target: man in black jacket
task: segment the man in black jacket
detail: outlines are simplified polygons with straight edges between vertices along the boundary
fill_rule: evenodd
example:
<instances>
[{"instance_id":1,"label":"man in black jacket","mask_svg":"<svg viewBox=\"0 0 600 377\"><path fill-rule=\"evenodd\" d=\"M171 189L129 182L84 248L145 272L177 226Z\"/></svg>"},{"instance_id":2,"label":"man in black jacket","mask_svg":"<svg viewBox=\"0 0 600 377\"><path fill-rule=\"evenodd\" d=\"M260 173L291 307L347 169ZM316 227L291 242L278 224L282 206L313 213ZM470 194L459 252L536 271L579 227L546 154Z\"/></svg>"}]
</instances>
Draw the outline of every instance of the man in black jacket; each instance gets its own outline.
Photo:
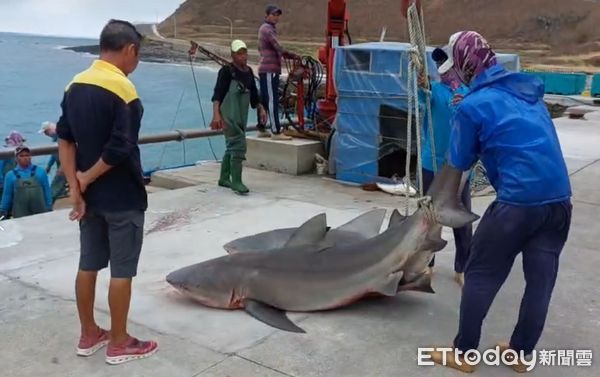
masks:
<instances>
[{"instance_id":1,"label":"man in black jacket","mask_svg":"<svg viewBox=\"0 0 600 377\"><path fill-rule=\"evenodd\" d=\"M142 246L144 219L147 206L147 195L144 184L138 145L138 136L144 109L135 88L127 76L135 70L139 61L139 50L142 37L131 23L112 19L104 28L100 37L100 58L88 69L76 75L66 89L61 106L62 114L57 125L60 161L69 184L73 207L69 219L79 221L81 250L76 286L77 305L81 324L81 335L77 351L79 356L90 356L107 344L106 363L116 364L149 356L156 352L158 345L155 341L141 341L127 334L127 320L131 296L132 279L137 273L138 262ZM111 274L109 301L111 324L110 334L98 326L94 318L94 301L97 272L107 267L110 261Z\"/></svg>"}]
</instances>

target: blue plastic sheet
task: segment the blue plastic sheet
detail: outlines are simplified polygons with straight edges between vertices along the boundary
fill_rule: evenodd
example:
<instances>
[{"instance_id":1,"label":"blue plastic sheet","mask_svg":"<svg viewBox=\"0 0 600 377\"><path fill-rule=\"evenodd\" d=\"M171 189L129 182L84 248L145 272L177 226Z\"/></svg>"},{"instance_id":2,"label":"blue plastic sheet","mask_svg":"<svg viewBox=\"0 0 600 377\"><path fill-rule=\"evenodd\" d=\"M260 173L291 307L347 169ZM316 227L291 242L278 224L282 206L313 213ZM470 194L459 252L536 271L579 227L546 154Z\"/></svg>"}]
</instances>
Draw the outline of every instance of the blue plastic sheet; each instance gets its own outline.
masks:
<instances>
[{"instance_id":1,"label":"blue plastic sheet","mask_svg":"<svg viewBox=\"0 0 600 377\"><path fill-rule=\"evenodd\" d=\"M600 97L600 74L595 74L592 79L591 92L591 96L598 97Z\"/></svg>"},{"instance_id":2,"label":"blue plastic sheet","mask_svg":"<svg viewBox=\"0 0 600 377\"><path fill-rule=\"evenodd\" d=\"M338 98L336 119L334 123L335 133L331 148L336 154L329 160L334 162L336 178L340 180L359 183L386 181L393 175L404 176L408 135L407 134L409 95L408 77L410 44L397 42L372 42L339 47L335 49L334 80ZM512 71L520 70L518 55L503 54L498 56L499 62ZM413 110L413 118L411 130L411 159L416 159L417 151L416 116ZM427 50L428 62L428 73L432 82L440 79L431 56L433 48L429 46ZM427 122L425 102L416 98L419 103L419 117L421 126Z\"/></svg>"}]
</instances>

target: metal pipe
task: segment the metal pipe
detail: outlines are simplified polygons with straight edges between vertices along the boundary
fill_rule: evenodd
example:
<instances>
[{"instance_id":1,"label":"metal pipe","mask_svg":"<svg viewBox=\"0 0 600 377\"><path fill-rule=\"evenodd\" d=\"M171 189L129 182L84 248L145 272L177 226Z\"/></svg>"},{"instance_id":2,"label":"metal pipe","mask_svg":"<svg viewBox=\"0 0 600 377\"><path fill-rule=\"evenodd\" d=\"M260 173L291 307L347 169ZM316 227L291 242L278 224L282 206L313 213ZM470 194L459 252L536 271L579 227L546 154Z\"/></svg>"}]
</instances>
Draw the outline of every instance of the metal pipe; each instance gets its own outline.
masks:
<instances>
[{"instance_id":1,"label":"metal pipe","mask_svg":"<svg viewBox=\"0 0 600 377\"><path fill-rule=\"evenodd\" d=\"M230 18L223 16L222 17L229 22L230 26L230 39L233 39L233 22Z\"/></svg>"},{"instance_id":2,"label":"metal pipe","mask_svg":"<svg viewBox=\"0 0 600 377\"><path fill-rule=\"evenodd\" d=\"M141 136L138 141L140 145L166 142L171 141L176 141L180 142L189 139L194 139L215 136L223 134L223 130L201 129L184 129L180 130L175 130L162 133ZM48 155L53 154L58 152L58 145L47 145L35 147L30 147L30 149L32 156ZM2 149L0 152L0 159L2 159L14 157L14 149ZM253 126L251 127L247 127L247 132L256 131L257 127Z\"/></svg>"}]
</instances>

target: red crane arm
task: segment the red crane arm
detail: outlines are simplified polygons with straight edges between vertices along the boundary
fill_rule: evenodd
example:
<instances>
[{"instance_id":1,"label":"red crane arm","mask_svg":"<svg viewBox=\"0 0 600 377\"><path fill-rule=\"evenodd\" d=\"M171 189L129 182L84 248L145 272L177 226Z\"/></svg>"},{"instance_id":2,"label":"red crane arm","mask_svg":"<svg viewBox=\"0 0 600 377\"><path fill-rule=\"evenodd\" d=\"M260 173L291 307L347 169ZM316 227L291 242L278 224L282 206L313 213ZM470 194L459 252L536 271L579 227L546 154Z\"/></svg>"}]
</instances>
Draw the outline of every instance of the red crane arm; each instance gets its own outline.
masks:
<instances>
[{"instance_id":1,"label":"red crane arm","mask_svg":"<svg viewBox=\"0 0 600 377\"><path fill-rule=\"evenodd\" d=\"M344 36L347 32L347 27L349 16L346 6L346 0L328 0L328 6L327 19L326 38L325 45L319 49L319 60L327 68L327 76L325 92L325 99L318 104L320 116L327 121L331 122L337 110L336 103L336 94L334 86L333 69L334 55L335 47L347 44Z\"/></svg>"},{"instance_id":2,"label":"red crane arm","mask_svg":"<svg viewBox=\"0 0 600 377\"><path fill-rule=\"evenodd\" d=\"M324 100L318 102L318 108L321 119L331 124L337 111L336 100L337 96L334 85L333 68L335 49L338 46L343 46L347 43L345 36L348 32L348 27L349 15L346 4L346 0L328 0L328 5L326 35L325 45L319 49L319 61L326 67L327 73L325 96ZM407 17L407 10L412 3L416 3L418 10L422 4L420 0L401 0L401 12L403 17Z\"/></svg>"}]
</instances>

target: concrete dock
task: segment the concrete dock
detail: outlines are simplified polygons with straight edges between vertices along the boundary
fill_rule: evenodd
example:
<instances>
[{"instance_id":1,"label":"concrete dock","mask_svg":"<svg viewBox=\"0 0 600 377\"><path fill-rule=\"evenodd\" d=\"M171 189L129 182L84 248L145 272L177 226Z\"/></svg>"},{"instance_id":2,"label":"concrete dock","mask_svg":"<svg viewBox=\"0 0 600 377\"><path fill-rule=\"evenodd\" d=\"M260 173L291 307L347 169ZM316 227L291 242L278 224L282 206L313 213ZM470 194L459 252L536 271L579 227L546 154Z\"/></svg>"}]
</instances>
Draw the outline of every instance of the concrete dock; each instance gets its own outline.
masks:
<instances>
[{"instance_id":1,"label":"concrete dock","mask_svg":"<svg viewBox=\"0 0 600 377\"><path fill-rule=\"evenodd\" d=\"M67 219L68 209L0 223L0 274L0 376L15 377L60 376L174 376L306 377L331 376L460 376L458 372L438 366L417 366L417 347L450 345L457 329L461 289L453 281L453 252L452 232L445 227L443 237L450 242L437 256L433 282L434 294L410 292L391 298L366 300L342 309L315 313L291 313L290 318L307 330L306 334L286 333L270 327L242 312L209 309L180 297L164 280L171 270L226 254L221 245L235 238L279 227L297 226L313 215L326 211L329 225L336 226L372 208L381 207L404 211L405 199L380 192L369 192L315 175L293 176L252 169L245 170L244 178L252 193L245 197L216 186L219 164L207 163L194 167L157 173L156 182L186 181L175 190L158 190L150 195L145 227L145 239L138 275L134 281L129 330L134 337L158 339L160 350L150 358L116 366L105 365L103 350L89 358L76 357L75 351L79 330L74 294L74 281L78 260L78 226ZM600 305L598 291L600 284L600 132L600 118L595 114L583 120L557 119L556 125L571 175L574 209L570 237L562 255L558 279L545 329L537 350L593 350L592 366L536 366L531 375L548 377L584 377L600 375ZM509 278L499 293L484 324L480 350L491 348L495 342L508 339L516 321L524 284L519 256ZM96 299L97 321L105 328L109 326L107 295L109 272L104 270L99 276ZM506 366L481 366L475 374L490 376L511 376L515 373ZM482 215L493 196L473 198L474 213ZM410 200L411 213L416 203Z\"/></svg>"}]
</instances>

